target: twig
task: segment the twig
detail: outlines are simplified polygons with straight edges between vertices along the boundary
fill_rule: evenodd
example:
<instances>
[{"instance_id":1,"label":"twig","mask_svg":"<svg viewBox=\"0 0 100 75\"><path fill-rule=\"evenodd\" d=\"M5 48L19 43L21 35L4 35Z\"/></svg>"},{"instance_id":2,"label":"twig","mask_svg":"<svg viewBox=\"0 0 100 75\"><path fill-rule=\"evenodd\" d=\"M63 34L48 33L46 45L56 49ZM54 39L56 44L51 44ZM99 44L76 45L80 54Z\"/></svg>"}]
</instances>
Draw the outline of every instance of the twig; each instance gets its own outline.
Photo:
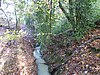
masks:
<instances>
[{"instance_id":1,"label":"twig","mask_svg":"<svg viewBox=\"0 0 100 75\"><path fill-rule=\"evenodd\" d=\"M79 47L82 47L87 44L92 42L93 41L97 39L100 39L100 36L94 36L94 37L80 45Z\"/></svg>"},{"instance_id":2,"label":"twig","mask_svg":"<svg viewBox=\"0 0 100 75\"><path fill-rule=\"evenodd\" d=\"M73 29L69 29L67 30L62 32L56 35L58 36L64 33L73 32Z\"/></svg>"}]
</instances>

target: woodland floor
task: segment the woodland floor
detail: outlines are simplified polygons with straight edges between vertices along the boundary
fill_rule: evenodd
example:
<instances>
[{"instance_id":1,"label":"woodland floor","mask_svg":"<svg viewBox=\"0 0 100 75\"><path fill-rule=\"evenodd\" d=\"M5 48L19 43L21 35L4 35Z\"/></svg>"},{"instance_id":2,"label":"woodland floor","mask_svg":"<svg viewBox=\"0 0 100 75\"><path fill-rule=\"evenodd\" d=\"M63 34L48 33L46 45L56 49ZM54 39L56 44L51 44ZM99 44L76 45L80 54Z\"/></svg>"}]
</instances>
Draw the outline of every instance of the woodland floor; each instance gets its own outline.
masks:
<instances>
[{"instance_id":1,"label":"woodland floor","mask_svg":"<svg viewBox=\"0 0 100 75\"><path fill-rule=\"evenodd\" d=\"M37 71L36 73L36 67L35 60L33 56L33 47L32 49L31 44L32 42L33 44L35 43L34 39L30 38L32 37L22 36L24 37L20 37L20 39L10 41L4 42L4 40L0 40L0 75L36 75ZM0 35L3 35L4 38L6 35L4 35L4 32L7 30L4 28L0 27ZM31 43L30 42L28 41L31 41Z\"/></svg>"},{"instance_id":2,"label":"woodland floor","mask_svg":"<svg viewBox=\"0 0 100 75\"><path fill-rule=\"evenodd\" d=\"M52 75L100 75L100 29L93 29L88 32L90 33L88 33L79 41L74 41L70 44L72 45L68 47L64 44L62 45L58 45L62 42L58 41L64 39L64 36L60 35L52 38L52 39L54 43L51 45L47 45L49 52L47 51L45 51L44 57L47 62L49 62L49 64Z\"/></svg>"},{"instance_id":3,"label":"woodland floor","mask_svg":"<svg viewBox=\"0 0 100 75\"><path fill-rule=\"evenodd\" d=\"M49 66L51 74L52 75L100 75L100 29L92 29L79 41L73 41L72 40L70 48L65 45L66 44L60 45L61 41L65 41L61 39L66 39L65 36L62 35L56 36L51 39L53 42L53 44L49 45L47 45L48 51L44 51L44 55L43 57L47 62ZM35 40L32 38L28 36L23 36L19 38L20 39L4 42L4 40L0 40L0 75L37 75L37 70L36 72L37 66L36 68L35 57L34 59L32 52L33 54L34 49L32 48L32 44L35 44ZM4 33L7 30L4 28L0 27L0 36L5 36ZM91 39L95 37L95 36L99 36L99 39Z\"/></svg>"}]
</instances>

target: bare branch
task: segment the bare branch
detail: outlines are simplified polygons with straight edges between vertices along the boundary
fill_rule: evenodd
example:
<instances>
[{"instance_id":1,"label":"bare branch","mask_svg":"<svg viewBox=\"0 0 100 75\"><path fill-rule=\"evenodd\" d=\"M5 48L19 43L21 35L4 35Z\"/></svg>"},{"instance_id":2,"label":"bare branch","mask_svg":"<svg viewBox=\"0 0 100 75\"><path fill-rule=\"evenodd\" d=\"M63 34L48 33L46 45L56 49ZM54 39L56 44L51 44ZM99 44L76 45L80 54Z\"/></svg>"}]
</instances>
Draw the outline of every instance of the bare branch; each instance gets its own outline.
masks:
<instances>
[{"instance_id":1,"label":"bare branch","mask_svg":"<svg viewBox=\"0 0 100 75\"><path fill-rule=\"evenodd\" d=\"M59 6L62 11L68 20L73 26L74 23L72 19L71 20L69 13L68 14L62 5L60 1L60 0L59 1Z\"/></svg>"},{"instance_id":2,"label":"bare branch","mask_svg":"<svg viewBox=\"0 0 100 75\"><path fill-rule=\"evenodd\" d=\"M7 15L3 9L1 7L0 10L3 12L7 19L8 25L9 29L10 27L9 20Z\"/></svg>"}]
</instances>

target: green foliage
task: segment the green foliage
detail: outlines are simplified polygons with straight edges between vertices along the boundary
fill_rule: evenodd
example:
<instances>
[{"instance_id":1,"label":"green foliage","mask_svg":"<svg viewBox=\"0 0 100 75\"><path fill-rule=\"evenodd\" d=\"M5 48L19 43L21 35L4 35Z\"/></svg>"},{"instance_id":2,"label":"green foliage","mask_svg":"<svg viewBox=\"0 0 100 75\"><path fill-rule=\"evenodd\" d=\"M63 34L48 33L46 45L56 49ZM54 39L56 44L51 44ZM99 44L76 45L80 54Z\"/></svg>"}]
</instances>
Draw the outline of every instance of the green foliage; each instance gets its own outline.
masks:
<instances>
[{"instance_id":1,"label":"green foliage","mask_svg":"<svg viewBox=\"0 0 100 75\"><path fill-rule=\"evenodd\" d=\"M100 17L100 0L96 0L98 1L92 3L92 8L91 13L92 15L90 17L94 23L95 19L96 20L98 20ZM93 20L94 20L94 21L93 21Z\"/></svg>"},{"instance_id":2,"label":"green foliage","mask_svg":"<svg viewBox=\"0 0 100 75\"><path fill-rule=\"evenodd\" d=\"M25 15L25 19L23 20L25 20L25 24L28 29L29 32L31 29L31 33L34 33L35 32L34 21L34 16L32 14L28 13Z\"/></svg>"},{"instance_id":3,"label":"green foliage","mask_svg":"<svg viewBox=\"0 0 100 75\"><path fill-rule=\"evenodd\" d=\"M47 43L47 42L49 39L51 34L58 34L63 32L71 28L73 28L73 30L75 30L74 36L77 40L78 39L82 38L87 31L92 27L94 27L94 20L98 19L100 16L100 6L99 8L100 4L100 1L98 0L75 0L71 2L72 1L69 2L65 0L61 0L61 3L63 7L63 9L65 9L67 14L63 13L60 7L58 2L60 1L58 0L52 0L52 9L51 8L50 3L49 1L45 0L28 1L22 0L23 1L18 0L14 0L15 7L17 8L16 11L17 9L17 13L19 20L20 21L25 22L26 26L28 29L28 31L32 30L31 31L32 34L36 34L37 36L37 40L43 44ZM50 25L50 11L51 10L52 10L51 19L51 28ZM33 31L36 30L36 33ZM72 20L69 20L70 18ZM69 19L68 18L69 16Z\"/></svg>"},{"instance_id":4,"label":"green foliage","mask_svg":"<svg viewBox=\"0 0 100 75\"><path fill-rule=\"evenodd\" d=\"M69 23L61 21L61 22L58 23L60 24L55 23L57 24L53 27L52 28L52 33L54 34L58 34L63 32L67 30L72 28L72 25Z\"/></svg>"},{"instance_id":5,"label":"green foliage","mask_svg":"<svg viewBox=\"0 0 100 75\"><path fill-rule=\"evenodd\" d=\"M7 30L4 34L6 36L0 36L0 40L3 40L3 42L8 42L10 40L14 40L18 39L18 37L20 36L16 35L16 31L10 32L12 31Z\"/></svg>"},{"instance_id":6,"label":"green foliage","mask_svg":"<svg viewBox=\"0 0 100 75\"><path fill-rule=\"evenodd\" d=\"M95 12L92 7L94 2L95 5L95 0L91 1L92 0L86 0L82 1L80 0L76 0L74 8L76 8L73 10L76 10L75 15L76 19L76 23L74 24L75 32L74 36L75 36L77 40L78 40L83 37L85 33L87 33L88 30L92 27L94 27L94 23L93 19L94 21L94 17L93 13Z\"/></svg>"},{"instance_id":7,"label":"green foliage","mask_svg":"<svg viewBox=\"0 0 100 75\"><path fill-rule=\"evenodd\" d=\"M0 40L1 40L6 43L10 40L14 40L18 39L22 36L26 34L26 32L22 32L22 31L17 32L16 30L11 31L7 30L4 34L4 36L0 36Z\"/></svg>"},{"instance_id":8,"label":"green foliage","mask_svg":"<svg viewBox=\"0 0 100 75\"><path fill-rule=\"evenodd\" d=\"M73 25L72 23L71 25L69 19L67 22L67 19L64 14L60 9L58 5L58 1L53 1L52 16L52 21L51 34L58 34L63 32L67 30L68 29L73 28L75 29L75 33L74 35L77 40L78 40L84 36L84 35L94 24L93 25L94 16L93 14L94 10L92 8L94 2L95 4L95 1L93 0L94 1L88 0L89 1L85 0L83 1L79 0L77 1L76 1L72 4L74 5L69 5L69 6L73 6L71 7L73 9L71 10L75 10L71 13L75 15L71 15L70 13L70 10L69 10L70 8L68 8L68 3L69 2L66 2L62 1L62 5L63 5L65 10L68 11L69 11L68 14L70 14L69 17L74 19L74 20ZM35 28L37 29L39 36L38 40L42 43L46 41L49 33L50 31L50 10L49 6L48 1L43 1L45 0L41 1L40 1L34 4L37 6L34 11L34 18L36 21ZM75 21L74 17L75 18L77 19ZM41 39L42 37L42 41Z\"/></svg>"},{"instance_id":9,"label":"green foliage","mask_svg":"<svg viewBox=\"0 0 100 75\"><path fill-rule=\"evenodd\" d=\"M91 51L95 53L100 53L100 48L98 49L94 48L96 47L91 47Z\"/></svg>"}]
</instances>

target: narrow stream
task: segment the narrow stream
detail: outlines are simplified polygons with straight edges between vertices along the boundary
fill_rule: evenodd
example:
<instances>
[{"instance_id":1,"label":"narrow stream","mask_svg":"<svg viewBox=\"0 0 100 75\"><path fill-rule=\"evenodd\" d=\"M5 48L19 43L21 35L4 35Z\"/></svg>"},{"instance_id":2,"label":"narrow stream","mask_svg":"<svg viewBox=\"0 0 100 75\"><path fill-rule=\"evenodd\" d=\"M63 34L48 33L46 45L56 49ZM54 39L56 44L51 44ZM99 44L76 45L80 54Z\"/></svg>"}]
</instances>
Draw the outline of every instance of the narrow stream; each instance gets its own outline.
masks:
<instances>
[{"instance_id":1,"label":"narrow stream","mask_svg":"<svg viewBox=\"0 0 100 75\"><path fill-rule=\"evenodd\" d=\"M49 72L48 68L48 64L47 66L45 61L44 61L40 52L40 48L42 47L38 46L39 47L36 47L34 52L33 53L36 60L36 63L38 67L37 71L38 69L38 75L51 75Z\"/></svg>"}]
</instances>

